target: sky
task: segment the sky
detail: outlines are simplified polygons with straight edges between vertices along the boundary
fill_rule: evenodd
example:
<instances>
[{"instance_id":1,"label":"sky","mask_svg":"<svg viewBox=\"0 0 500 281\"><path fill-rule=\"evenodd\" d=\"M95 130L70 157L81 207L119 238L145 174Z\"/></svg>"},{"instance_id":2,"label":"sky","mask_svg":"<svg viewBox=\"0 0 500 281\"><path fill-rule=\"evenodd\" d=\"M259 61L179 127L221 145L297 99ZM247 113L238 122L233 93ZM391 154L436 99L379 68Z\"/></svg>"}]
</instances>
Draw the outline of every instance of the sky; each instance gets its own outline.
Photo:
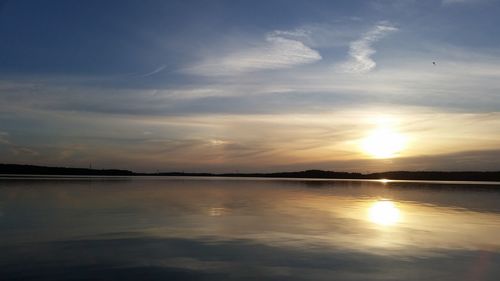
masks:
<instances>
[{"instance_id":1,"label":"sky","mask_svg":"<svg viewBox=\"0 0 500 281\"><path fill-rule=\"evenodd\" d=\"M366 172L394 170L500 170L500 17L500 0L455 0L243 1L174 1L111 1L38 1L0 1L0 162L57 166L127 169L144 172L167 171L212 172L264 172L314 169Z\"/></svg>"}]
</instances>

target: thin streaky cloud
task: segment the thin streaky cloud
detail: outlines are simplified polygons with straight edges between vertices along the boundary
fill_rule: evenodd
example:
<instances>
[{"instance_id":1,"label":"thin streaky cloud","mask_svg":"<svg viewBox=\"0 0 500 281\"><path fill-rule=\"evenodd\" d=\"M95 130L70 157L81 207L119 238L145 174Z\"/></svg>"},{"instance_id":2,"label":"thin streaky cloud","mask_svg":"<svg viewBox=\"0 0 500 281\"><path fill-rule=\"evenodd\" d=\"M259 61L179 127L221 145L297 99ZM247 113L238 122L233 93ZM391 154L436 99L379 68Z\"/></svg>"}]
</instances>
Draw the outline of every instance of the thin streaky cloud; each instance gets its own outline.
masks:
<instances>
[{"instance_id":1,"label":"thin streaky cloud","mask_svg":"<svg viewBox=\"0 0 500 281\"><path fill-rule=\"evenodd\" d=\"M162 65L152 71L141 75L138 75L138 77L147 77L158 73L162 71L166 68L166 65Z\"/></svg>"},{"instance_id":2,"label":"thin streaky cloud","mask_svg":"<svg viewBox=\"0 0 500 281\"><path fill-rule=\"evenodd\" d=\"M480 0L442 0L442 4L445 5L459 4L472 3L477 3L482 1Z\"/></svg>"},{"instance_id":3,"label":"thin streaky cloud","mask_svg":"<svg viewBox=\"0 0 500 281\"><path fill-rule=\"evenodd\" d=\"M390 33L399 30L395 26L384 23L380 23L364 34L359 39L354 41L349 44L349 54L350 58L345 62L337 66L339 71L345 73L366 73L372 70L376 67L376 63L371 56L376 53L376 52L372 45L386 36Z\"/></svg>"},{"instance_id":4,"label":"thin streaky cloud","mask_svg":"<svg viewBox=\"0 0 500 281\"><path fill-rule=\"evenodd\" d=\"M35 156L40 154L36 151L27 147L21 146L16 144L9 140L10 134L6 132L0 131L0 146L3 146L9 148L9 149L13 155L19 155L26 154Z\"/></svg>"},{"instance_id":5,"label":"thin streaky cloud","mask_svg":"<svg viewBox=\"0 0 500 281\"><path fill-rule=\"evenodd\" d=\"M205 76L229 76L237 74L262 70L270 70L290 68L296 66L315 62L321 60L322 58L319 52L307 46L301 41L287 38L271 33L266 36L264 43L259 46L237 51L230 54L208 59L184 70L186 73Z\"/></svg>"},{"instance_id":6,"label":"thin streaky cloud","mask_svg":"<svg viewBox=\"0 0 500 281\"><path fill-rule=\"evenodd\" d=\"M11 144L9 140L7 139L9 135L8 133L0 131L0 144L4 144L7 145Z\"/></svg>"}]
</instances>

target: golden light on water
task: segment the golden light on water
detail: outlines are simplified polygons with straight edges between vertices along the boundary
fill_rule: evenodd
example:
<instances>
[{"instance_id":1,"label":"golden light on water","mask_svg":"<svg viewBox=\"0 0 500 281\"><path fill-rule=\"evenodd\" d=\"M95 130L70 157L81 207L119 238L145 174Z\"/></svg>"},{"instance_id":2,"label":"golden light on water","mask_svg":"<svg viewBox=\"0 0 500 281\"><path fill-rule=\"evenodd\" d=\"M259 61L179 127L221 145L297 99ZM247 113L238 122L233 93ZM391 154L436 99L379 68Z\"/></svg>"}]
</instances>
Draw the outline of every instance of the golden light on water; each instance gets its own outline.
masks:
<instances>
[{"instance_id":1,"label":"golden light on water","mask_svg":"<svg viewBox=\"0 0 500 281\"><path fill-rule=\"evenodd\" d=\"M376 224L381 225L387 226L394 225L399 222L401 216L399 210L395 204L391 201L387 200L381 200L374 203L370 208L368 212L369 217L370 221Z\"/></svg>"},{"instance_id":2,"label":"golden light on water","mask_svg":"<svg viewBox=\"0 0 500 281\"><path fill-rule=\"evenodd\" d=\"M213 207L209 209L209 215L215 217L222 216L226 214L227 213L227 209L222 207Z\"/></svg>"},{"instance_id":3,"label":"golden light on water","mask_svg":"<svg viewBox=\"0 0 500 281\"><path fill-rule=\"evenodd\" d=\"M375 158L383 159L388 158L393 158L406 147L406 138L401 134L389 128L378 128L372 132L365 138L362 141L362 150L366 153L370 155Z\"/></svg>"}]
</instances>

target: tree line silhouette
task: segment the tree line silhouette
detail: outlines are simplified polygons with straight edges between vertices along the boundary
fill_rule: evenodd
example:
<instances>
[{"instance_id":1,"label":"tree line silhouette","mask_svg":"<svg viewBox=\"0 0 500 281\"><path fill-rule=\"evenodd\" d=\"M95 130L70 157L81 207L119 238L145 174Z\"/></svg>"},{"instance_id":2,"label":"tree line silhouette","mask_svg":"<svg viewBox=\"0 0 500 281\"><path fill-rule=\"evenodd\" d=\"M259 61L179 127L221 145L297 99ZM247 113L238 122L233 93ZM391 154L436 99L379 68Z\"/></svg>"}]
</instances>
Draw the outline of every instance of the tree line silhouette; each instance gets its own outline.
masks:
<instances>
[{"instance_id":1,"label":"tree line silhouette","mask_svg":"<svg viewBox=\"0 0 500 281\"><path fill-rule=\"evenodd\" d=\"M500 181L500 171L394 171L362 174L362 173L311 170L292 172L258 173L202 173L168 172L146 173L138 173L127 170L113 169L67 168L69 167L52 167L29 165L7 164L0 164L0 174L7 175L45 175L88 176L194 176L217 177L251 177L274 178L307 178L330 179L381 179L404 180L439 180L462 181Z\"/></svg>"}]
</instances>

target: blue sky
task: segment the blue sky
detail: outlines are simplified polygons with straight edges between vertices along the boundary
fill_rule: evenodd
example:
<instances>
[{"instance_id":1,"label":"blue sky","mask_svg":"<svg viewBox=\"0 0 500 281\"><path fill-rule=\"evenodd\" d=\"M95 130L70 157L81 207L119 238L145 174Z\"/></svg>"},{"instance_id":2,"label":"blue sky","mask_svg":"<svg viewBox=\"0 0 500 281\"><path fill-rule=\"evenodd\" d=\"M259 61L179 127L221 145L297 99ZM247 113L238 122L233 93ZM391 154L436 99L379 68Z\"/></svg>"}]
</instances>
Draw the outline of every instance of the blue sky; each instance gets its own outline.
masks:
<instances>
[{"instance_id":1,"label":"blue sky","mask_svg":"<svg viewBox=\"0 0 500 281\"><path fill-rule=\"evenodd\" d=\"M498 169L500 149L500 37L496 35L500 20L500 2L493 0L448 0L422 1L400 0L358 1L24 1L0 1L0 155L2 162L50 165L112 167L138 170L243 171L292 170L314 168L356 171L403 169L486 170ZM362 144L385 131L384 143L404 138L404 145L383 159L378 159Z\"/></svg>"}]
</instances>

